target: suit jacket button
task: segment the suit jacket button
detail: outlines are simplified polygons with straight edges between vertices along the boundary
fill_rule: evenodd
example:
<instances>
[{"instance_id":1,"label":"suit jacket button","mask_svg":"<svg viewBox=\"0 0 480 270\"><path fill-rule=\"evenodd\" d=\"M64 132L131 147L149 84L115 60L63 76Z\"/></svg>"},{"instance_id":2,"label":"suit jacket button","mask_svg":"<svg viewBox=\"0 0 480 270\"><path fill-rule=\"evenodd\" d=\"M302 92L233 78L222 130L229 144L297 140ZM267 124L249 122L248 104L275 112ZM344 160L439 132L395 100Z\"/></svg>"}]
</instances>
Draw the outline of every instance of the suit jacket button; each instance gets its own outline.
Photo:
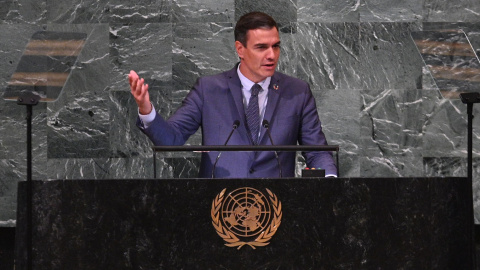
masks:
<instances>
[{"instance_id":1,"label":"suit jacket button","mask_svg":"<svg viewBox=\"0 0 480 270\"><path fill-rule=\"evenodd\" d=\"M254 169L250 169L249 172L249 173L253 173L254 171Z\"/></svg>"}]
</instances>

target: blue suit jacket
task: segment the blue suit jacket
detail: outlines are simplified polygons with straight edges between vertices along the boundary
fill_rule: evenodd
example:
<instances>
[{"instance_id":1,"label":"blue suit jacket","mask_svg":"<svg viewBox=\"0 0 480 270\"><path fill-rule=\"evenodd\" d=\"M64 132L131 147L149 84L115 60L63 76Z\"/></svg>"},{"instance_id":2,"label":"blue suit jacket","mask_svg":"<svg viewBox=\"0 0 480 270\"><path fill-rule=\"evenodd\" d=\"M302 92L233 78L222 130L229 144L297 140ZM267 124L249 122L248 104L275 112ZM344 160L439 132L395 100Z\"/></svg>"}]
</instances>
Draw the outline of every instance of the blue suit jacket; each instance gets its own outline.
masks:
<instances>
[{"instance_id":1,"label":"blue suit jacket","mask_svg":"<svg viewBox=\"0 0 480 270\"><path fill-rule=\"evenodd\" d=\"M203 145L223 145L232 129L235 120L239 120L241 124L233 134L227 145L252 145L247 132L241 84L236 67L228 71L216 75L199 78L193 88L184 100L181 107L167 120L158 115L148 128L144 128L142 122L138 118L137 125L151 140L156 145L183 145L191 135L201 127ZM303 81L275 71L271 81L268 93L268 100L264 117L270 124L270 130L273 141L276 145L326 145L327 141L322 130L316 107L315 100L307 83ZM223 152L216 166L215 177L232 178L279 177L279 171L277 161L273 152ZM331 153L325 152L303 152L308 167L324 168L327 174L337 174L336 168ZM282 167L282 176L287 177L295 176L296 152L278 152ZM213 164L219 152L202 153L199 177L211 177ZM271 145L266 129L262 127L259 141L259 145Z\"/></svg>"}]
</instances>

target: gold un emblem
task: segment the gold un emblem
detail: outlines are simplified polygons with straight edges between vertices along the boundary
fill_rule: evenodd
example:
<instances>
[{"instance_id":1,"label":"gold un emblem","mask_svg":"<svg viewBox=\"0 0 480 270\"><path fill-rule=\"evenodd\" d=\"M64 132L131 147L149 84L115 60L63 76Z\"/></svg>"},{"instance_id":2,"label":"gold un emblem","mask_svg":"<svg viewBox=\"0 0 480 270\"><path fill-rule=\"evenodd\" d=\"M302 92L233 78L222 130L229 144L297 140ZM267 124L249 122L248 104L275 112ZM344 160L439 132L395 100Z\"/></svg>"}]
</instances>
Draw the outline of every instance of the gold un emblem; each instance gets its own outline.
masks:
<instances>
[{"instance_id":1,"label":"gold un emblem","mask_svg":"<svg viewBox=\"0 0 480 270\"><path fill-rule=\"evenodd\" d=\"M211 213L212 223L218 235L226 242L225 246L241 248L246 244L254 249L259 246L267 246L280 225L282 216L281 203L277 198L270 190L266 189L268 193L268 198L258 190L249 187L245 187L234 190L225 196L226 189L223 189L216 197L212 204Z\"/></svg>"}]
</instances>

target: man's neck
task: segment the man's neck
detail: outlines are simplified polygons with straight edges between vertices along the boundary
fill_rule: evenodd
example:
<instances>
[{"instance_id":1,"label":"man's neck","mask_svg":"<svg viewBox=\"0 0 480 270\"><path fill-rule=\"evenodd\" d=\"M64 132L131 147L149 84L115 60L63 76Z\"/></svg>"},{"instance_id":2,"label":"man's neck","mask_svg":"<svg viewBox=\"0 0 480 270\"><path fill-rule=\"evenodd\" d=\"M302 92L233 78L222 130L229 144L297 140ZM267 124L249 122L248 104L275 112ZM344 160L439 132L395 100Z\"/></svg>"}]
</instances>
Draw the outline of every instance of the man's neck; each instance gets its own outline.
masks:
<instances>
[{"instance_id":1,"label":"man's neck","mask_svg":"<svg viewBox=\"0 0 480 270\"><path fill-rule=\"evenodd\" d=\"M258 81L255 81L250 78L248 78L245 74L245 72L242 72L241 65L242 65L241 62L240 62L237 68L237 72L239 76L239 77L243 77L244 80L248 80L249 81L253 83L251 84L258 84L256 83L260 84L265 81L265 80L270 77L266 77Z\"/></svg>"}]
</instances>

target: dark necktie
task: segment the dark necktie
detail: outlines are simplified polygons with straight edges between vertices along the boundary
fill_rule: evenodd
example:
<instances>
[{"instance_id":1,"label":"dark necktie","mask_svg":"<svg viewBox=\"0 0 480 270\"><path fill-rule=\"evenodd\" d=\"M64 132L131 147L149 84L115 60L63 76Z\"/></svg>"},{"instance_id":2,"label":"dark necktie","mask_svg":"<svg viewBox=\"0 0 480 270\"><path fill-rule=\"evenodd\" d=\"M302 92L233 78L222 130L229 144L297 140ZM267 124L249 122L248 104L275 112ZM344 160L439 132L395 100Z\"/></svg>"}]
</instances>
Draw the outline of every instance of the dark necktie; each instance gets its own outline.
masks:
<instances>
[{"instance_id":1,"label":"dark necktie","mask_svg":"<svg viewBox=\"0 0 480 270\"><path fill-rule=\"evenodd\" d=\"M258 100L258 95L261 89L262 89L260 85L256 84L251 88L251 95L248 106L246 114L248 129L251 137L255 146L256 145L258 144L258 136L260 125L259 107Z\"/></svg>"}]
</instances>

